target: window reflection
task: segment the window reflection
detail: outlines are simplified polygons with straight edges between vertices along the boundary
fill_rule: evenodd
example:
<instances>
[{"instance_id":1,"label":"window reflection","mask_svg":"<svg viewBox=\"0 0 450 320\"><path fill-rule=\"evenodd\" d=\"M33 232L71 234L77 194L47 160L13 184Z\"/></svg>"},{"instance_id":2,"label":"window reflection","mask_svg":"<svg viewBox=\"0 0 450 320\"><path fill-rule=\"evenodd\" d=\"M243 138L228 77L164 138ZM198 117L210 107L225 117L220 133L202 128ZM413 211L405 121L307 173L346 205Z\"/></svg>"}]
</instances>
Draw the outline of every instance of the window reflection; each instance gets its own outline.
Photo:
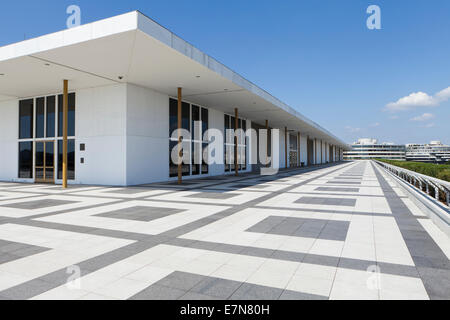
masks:
<instances>
[{"instance_id":1,"label":"window reflection","mask_svg":"<svg viewBox=\"0 0 450 320\"><path fill-rule=\"evenodd\" d=\"M23 100L19 102L19 138L22 139L29 139L33 138L33 99L29 99L27 100Z\"/></svg>"},{"instance_id":2,"label":"window reflection","mask_svg":"<svg viewBox=\"0 0 450 320\"><path fill-rule=\"evenodd\" d=\"M44 137L45 119L45 98L37 98L36 101L36 138L42 138Z\"/></svg>"},{"instance_id":3,"label":"window reflection","mask_svg":"<svg viewBox=\"0 0 450 320\"><path fill-rule=\"evenodd\" d=\"M33 143L31 142L20 142L19 145L19 178L29 179L33 178L32 170L33 166Z\"/></svg>"}]
</instances>

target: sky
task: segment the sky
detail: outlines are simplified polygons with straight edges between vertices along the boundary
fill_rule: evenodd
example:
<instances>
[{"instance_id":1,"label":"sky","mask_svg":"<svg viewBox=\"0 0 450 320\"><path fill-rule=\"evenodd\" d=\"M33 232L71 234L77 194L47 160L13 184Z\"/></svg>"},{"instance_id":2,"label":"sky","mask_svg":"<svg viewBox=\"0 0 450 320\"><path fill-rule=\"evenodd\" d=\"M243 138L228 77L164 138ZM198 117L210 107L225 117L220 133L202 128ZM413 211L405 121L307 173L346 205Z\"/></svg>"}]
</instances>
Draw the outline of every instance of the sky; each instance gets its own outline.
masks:
<instances>
[{"instance_id":1,"label":"sky","mask_svg":"<svg viewBox=\"0 0 450 320\"><path fill-rule=\"evenodd\" d=\"M79 5L83 24L134 10L140 11L300 112L348 143L352 143L359 138L376 138L380 142L409 143L427 143L435 139L450 144L450 0L344 0L281 0L277 1L257 0L129 0L123 1L89 0L16 0L1 2L0 7L0 46L65 29L68 16L65 9L70 5ZM366 12L369 5L377 5L380 9L381 29L368 29L366 22L371 15Z\"/></svg>"}]
</instances>

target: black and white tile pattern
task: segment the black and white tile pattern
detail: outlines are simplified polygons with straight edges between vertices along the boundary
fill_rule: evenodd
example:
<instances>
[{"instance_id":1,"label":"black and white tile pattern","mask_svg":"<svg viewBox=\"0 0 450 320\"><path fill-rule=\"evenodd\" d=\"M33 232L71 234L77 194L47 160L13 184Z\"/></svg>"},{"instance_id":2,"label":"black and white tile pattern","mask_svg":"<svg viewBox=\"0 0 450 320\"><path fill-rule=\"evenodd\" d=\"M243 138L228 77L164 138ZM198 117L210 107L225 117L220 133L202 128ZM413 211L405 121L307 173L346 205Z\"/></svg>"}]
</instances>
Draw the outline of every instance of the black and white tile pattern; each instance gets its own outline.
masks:
<instances>
[{"instance_id":1,"label":"black and white tile pattern","mask_svg":"<svg viewBox=\"0 0 450 320\"><path fill-rule=\"evenodd\" d=\"M191 300L224 299L246 300L305 299L450 299L450 240L403 193L384 172L367 161L285 171L276 176L264 177L248 174L238 177L230 176L188 181L181 186L171 182L128 188L77 186L62 191L58 186L0 183L0 299L184 299ZM75 271L80 271L78 281L71 281Z\"/></svg>"}]
</instances>

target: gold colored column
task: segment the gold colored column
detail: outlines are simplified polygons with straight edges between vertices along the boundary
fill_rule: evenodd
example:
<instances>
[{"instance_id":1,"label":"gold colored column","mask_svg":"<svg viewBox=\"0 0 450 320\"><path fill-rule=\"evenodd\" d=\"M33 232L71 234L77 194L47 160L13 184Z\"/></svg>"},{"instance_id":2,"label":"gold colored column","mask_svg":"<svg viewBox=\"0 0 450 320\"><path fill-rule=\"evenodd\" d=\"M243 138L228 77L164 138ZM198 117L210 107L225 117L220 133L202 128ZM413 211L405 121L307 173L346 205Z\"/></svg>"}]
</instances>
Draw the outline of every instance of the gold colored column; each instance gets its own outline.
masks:
<instances>
[{"instance_id":1,"label":"gold colored column","mask_svg":"<svg viewBox=\"0 0 450 320\"><path fill-rule=\"evenodd\" d=\"M316 166L317 162L317 140L318 139L314 138L314 163Z\"/></svg>"},{"instance_id":2,"label":"gold colored column","mask_svg":"<svg viewBox=\"0 0 450 320\"><path fill-rule=\"evenodd\" d=\"M297 163L299 168L301 165L301 151L300 153L301 147L301 136L300 132L298 132L298 136L297 141L298 141L297 146L297 155L298 160Z\"/></svg>"},{"instance_id":3,"label":"gold colored column","mask_svg":"<svg viewBox=\"0 0 450 320\"><path fill-rule=\"evenodd\" d=\"M287 139L287 127L285 127L285 166L286 170L288 166L288 154Z\"/></svg>"},{"instance_id":4,"label":"gold colored column","mask_svg":"<svg viewBox=\"0 0 450 320\"><path fill-rule=\"evenodd\" d=\"M267 119L265 123L266 129L266 146L265 161L265 165L268 165L268 158L269 142L269 123Z\"/></svg>"},{"instance_id":5,"label":"gold colored column","mask_svg":"<svg viewBox=\"0 0 450 320\"><path fill-rule=\"evenodd\" d=\"M63 161L62 176L63 180L62 182L62 186L65 190L67 187L67 181L68 159L68 105L68 80L63 80Z\"/></svg>"},{"instance_id":6,"label":"gold colored column","mask_svg":"<svg viewBox=\"0 0 450 320\"><path fill-rule=\"evenodd\" d=\"M178 113L177 117L178 123L178 154L179 158L178 169L178 184L182 184L182 145L181 147L182 139L181 131L182 125L182 88L178 88Z\"/></svg>"},{"instance_id":7,"label":"gold colored column","mask_svg":"<svg viewBox=\"0 0 450 320\"><path fill-rule=\"evenodd\" d=\"M238 108L235 108L235 139L234 158L235 170L235 174L237 177L239 173L238 160L238 138L236 133L238 129Z\"/></svg>"}]
</instances>

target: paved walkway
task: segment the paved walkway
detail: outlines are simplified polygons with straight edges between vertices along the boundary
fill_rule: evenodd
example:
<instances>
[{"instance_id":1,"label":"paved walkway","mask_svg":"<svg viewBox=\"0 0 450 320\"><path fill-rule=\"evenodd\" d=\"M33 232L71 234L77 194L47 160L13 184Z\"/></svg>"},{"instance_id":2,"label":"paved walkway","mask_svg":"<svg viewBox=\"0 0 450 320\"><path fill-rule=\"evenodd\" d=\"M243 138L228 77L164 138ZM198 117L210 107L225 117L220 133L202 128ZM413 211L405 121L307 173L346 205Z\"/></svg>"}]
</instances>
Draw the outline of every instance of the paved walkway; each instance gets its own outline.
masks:
<instances>
[{"instance_id":1,"label":"paved walkway","mask_svg":"<svg viewBox=\"0 0 450 320\"><path fill-rule=\"evenodd\" d=\"M450 239L443 233L415 206L386 174L369 161L284 172L274 177L248 176L244 178L223 177L187 182L181 189L174 183L157 184L135 188L72 187L65 191L55 186L0 183L0 299L450 299Z\"/></svg>"}]
</instances>

